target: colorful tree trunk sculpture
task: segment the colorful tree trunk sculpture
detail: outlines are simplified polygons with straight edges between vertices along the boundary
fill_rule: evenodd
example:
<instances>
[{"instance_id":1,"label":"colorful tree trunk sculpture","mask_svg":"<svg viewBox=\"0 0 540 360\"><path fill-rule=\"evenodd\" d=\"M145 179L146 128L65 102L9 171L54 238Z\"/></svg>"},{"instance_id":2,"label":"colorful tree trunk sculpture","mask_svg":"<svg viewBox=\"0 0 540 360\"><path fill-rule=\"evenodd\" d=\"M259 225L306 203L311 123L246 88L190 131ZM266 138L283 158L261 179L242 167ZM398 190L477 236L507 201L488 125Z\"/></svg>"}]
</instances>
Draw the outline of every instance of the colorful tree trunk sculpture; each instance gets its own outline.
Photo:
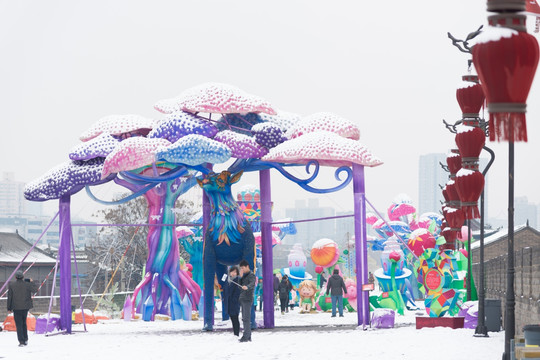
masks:
<instances>
[{"instance_id":1,"label":"colorful tree trunk sculpture","mask_svg":"<svg viewBox=\"0 0 540 360\"><path fill-rule=\"evenodd\" d=\"M189 276L186 272L180 269L179 256L179 244L175 230L175 214L173 210L177 198L195 184L194 177L188 178L179 178L162 183L144 193L149 209L148 222L150 226L147 239L148 249L148 257L146 265L146 271L141 282L135 288L132 300L134 310L141 312L145 321L153 320L156 314L170 314L173 320L191 318L191 313L184 314L187 310L196 309L201 295L201 289ZM139 181L130 181L116 178L115 182L131 190L136 193L145 187ZM140 293L140 300L136 303Z\"/></svg>"}]
</instances>

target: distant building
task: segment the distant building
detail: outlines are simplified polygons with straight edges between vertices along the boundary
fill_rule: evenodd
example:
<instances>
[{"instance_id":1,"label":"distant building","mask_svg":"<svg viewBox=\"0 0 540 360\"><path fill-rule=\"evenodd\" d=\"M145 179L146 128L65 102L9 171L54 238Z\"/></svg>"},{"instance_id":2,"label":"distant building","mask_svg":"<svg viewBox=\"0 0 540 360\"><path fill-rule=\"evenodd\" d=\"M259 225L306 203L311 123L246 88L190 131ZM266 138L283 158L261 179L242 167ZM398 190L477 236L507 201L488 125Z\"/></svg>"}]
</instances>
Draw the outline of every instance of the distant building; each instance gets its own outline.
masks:
<instances>
[{"instance_id":1,"label":"distant building","mask_svg":"<svg viewBox=\"0 0 540 360\"><path fill-rule=\"evenodd\" d=\"M329 238L336 241L336 222L334 218L327 220L323 220L295 223L297 230L297 235L289 235L283 240L288 244L301 243L304 248L310 250L313 243L322 238ZM323 207L319 206L319 200L314 198L306 200L295 200L295 207L285 209L285 216L294 220L317 219L335 216L335 209L330 207Z\"/></svg>"},{"instance_id":2,"label":"distant building","mask_svg":"<svg viewBox=\"0 0 540 360\"><path fill-rule=\"evenodd\" d=\"M24 197L24 189L25 183L15 181L14 173L10 172L4 172L0 181L0 229L10 232L16 232L25 239L32 243L38 239L52 219L42 214L42 202L27 201ZM80 248L90 241L95 239L97 230L95 226L81 227L73 227L73 234L75 246ZM44 234L40 243L49 245L55 247L59 247L59 223L57 218L51 225L46 233ZM71 222L81 224L96 224L94 223L74 218Z\"/></svg>"},{"instance_id":3,"label":"distant building","mask_svg":"<svg viewBox=\"0 0 540 360\"><path fill-rule=\"evenodd\" d=\"M23 215L21 214L40 216L42 215L42 204L38 202L33 202L27 201L24 197L24 189L25 183L21 182L15 181L15 177L13 172L3 172L0 181L0 216L15 215Z\"/></svg>"},{"instance_id":4,"label":"distant building","mask_svg":"<svg viewBox=\"0 0 540 360\"><path fill-rule=\"evenodd\" d=\"M427 212L439 212L442 206L444 200L441 189L439 185L443 186L447 183L449 174L443 170L440 163L446 165L446 159L447 155L442 153L433 153L431 154L421 155L419 159L419 186L418 193L419 199L417 212L420 214Z\"/></svg>"}]
</instances>

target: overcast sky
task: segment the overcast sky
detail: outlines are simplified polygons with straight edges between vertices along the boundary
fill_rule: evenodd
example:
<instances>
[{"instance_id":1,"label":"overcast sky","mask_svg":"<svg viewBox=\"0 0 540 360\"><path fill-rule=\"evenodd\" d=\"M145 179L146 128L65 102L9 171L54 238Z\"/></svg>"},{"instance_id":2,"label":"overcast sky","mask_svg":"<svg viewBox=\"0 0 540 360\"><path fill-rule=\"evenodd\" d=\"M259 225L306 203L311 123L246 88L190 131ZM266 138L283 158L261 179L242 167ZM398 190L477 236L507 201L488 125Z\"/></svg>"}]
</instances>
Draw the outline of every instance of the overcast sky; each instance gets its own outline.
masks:
<instances>
[{"instance_id":1,"label":"overcast sky","mask_svg":"<svg viewBox=\"0 0 540 360\"><path fill-rule=\"evenodd\" d=\"M418 200L418 159L421 154L448 152L454 145L454 136L443 127L442 118L453 122L462 116L455 97L456 87L467 70L467 56L452 46L446 34L448 30L460 39L486 22L485 0L418 1L293 1L220 0L210 1L10 1L0 0L0 171L15 172L17 180L27 182L41 175L52 167L67 160L67 154L82 132L103 116L111 114L137 114L158 119L163 116L152 108L157 100L175 96L185 89L207 81L228 83L265 98L279 109L306 115L322 111L333 112L358 123L362 140L385 164L366 171L366 196L382 211L400 193L407 193L416 205ZM529 95L527 122L529 142L516 144L515 196L528 196L530 202L540 203L538 156L540 152L540 89L536 79ZM492 143L497 157L489 176L489 216L504 217L507 207L508 143ZM293 207L295 199L314 197L275 173L272 178L275 207ZM322 204L333 206L340 211L352 209L352 185L347 190L319 197ZM96 206L85 194L73 201L74 214L88 215ZM257 176L246 176L242 183L256 183Z\"/></svg>"}]
</instances>

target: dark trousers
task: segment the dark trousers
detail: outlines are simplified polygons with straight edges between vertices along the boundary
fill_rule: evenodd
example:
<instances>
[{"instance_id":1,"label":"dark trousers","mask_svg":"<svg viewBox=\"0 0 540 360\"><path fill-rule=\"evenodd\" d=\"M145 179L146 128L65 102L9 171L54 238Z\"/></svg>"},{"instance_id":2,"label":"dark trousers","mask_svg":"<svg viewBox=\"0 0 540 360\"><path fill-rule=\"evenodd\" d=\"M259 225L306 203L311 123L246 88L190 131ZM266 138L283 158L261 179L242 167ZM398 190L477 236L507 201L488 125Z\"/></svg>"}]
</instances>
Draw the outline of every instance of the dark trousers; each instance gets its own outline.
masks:
<instances>
[{"instance_id":1,"label":"dark trousers","mask_svg":"<svg viewBox=\"0 0 540 360\"><path fill-rule=\"evenodd\" d=\"M229 315L233 326L233 329L234 335L238 336L239 334L240 326L239 319L239 315Z\"/></svg>"},{"instance_id":2,"label":"dark trousers","mask_svg":"<svg viewBox=\"0 0 540 360\"><path fill-rule=\"evenodd\" d=\"M26 323L27 318L28 310L15 310L13 311L14 319L17 331L17 337L20 344L23 344L28 341L27 322Z\"/></svg>"},{"instance_id":3,"label":"dark trousers","mask_svg":"<svg viewBox=\"0 0 540 360\"><path fill-rule=\"evenodd\" d=\"M251 339L251 313L253 301L240 301L242 312L242 313L243 334L242 338L249 339Z\"/></svg>"},{"instance_id":4,"label":"dark trousers","mask_svg":"<svg viewBox=\"0 0 540 360\"><path fill-rule=\"evenodd\" d=\"M286 311L288 305L289 299L288 297L281 297L280 295L280 303L281 311L284 312Z\"/></svg>"}]
</instances>

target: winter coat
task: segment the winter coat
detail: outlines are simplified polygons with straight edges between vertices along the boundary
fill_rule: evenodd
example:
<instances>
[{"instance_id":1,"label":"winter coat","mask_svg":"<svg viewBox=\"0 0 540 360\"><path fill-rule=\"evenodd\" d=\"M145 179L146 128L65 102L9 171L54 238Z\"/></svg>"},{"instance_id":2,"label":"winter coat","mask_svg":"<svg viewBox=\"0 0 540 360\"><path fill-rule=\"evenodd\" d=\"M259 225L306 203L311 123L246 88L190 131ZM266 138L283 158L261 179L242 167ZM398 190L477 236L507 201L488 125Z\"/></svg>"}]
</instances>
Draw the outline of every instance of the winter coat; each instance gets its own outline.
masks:
<instances>
[{"instance_id":1,"label":"winter coat","mask_svg":"<svg viewBox=\"0 0 540 360\"><path fill-rule=\"evenodd\" d=\"M289 294L292 289L292 284L286 279L282 279L278 287L279 295L280 298L288 298L289 296Z\"/></svg>"},{"instance_id":2,"label":"winter coat","mask_svg":"<svg viewBox=\"0 0 540 360\"><path fill-rule=\"evenodd\" d=\"M346 295L347 291L343 278L338 274L334 274L328 279L327 283L327 287L326 294L328 295L329 291L332 296L342 296L344 291Z\"/></svg>"},{"instance_id":3,"label":"winter coat","mask_svg":"<svg viewBox=\"0 0 540 360\"><path fill-rule=\"evenodd\" d=\"M228 307L227 311L229 315L239 315L240 311L240 307L239 298L241 290L241 288L237 285L235 283L231 282L229 285L228 303ZM237 277L231 280L235 282L239 283L240 278L238 277Z\"/></svg>"},{"instance_id":4,"label":"winter coat","mask_svg":"<svg viewBox=\"0 0 540 360\"><path fill-rule=\"evenodd\" d=\"M279 278L275 275L273 277L273 287L274 293L277 293L278 291L280 282Z\"/></svg>"},{"instance_id":5,"label":"winter coat","mask_svg":"<svg viewBox=\"0 0 540 360\"><path fill-rule=\"evenodd\" d=\"M20 310L28 310L34 307L33 306L32 295L37 291L37 287L35 283L31 281L26 281L22 279L18 279L9 283L8 292L7 311Z\"/></svg>"},{"instance_id":6,"label":"winter coat","mask_svg":"<svg viewBox=\"0 0 540 360\"><path fill-rule=\"evenodd\" d=\"M257 279L255 275L251 270L250 272L243 275L239 282L242 286L247 286L247 290L240 289L239 301L242 302L253 302L254 300L254 292L256 284Z\"/></svg>"}]
</instances>

